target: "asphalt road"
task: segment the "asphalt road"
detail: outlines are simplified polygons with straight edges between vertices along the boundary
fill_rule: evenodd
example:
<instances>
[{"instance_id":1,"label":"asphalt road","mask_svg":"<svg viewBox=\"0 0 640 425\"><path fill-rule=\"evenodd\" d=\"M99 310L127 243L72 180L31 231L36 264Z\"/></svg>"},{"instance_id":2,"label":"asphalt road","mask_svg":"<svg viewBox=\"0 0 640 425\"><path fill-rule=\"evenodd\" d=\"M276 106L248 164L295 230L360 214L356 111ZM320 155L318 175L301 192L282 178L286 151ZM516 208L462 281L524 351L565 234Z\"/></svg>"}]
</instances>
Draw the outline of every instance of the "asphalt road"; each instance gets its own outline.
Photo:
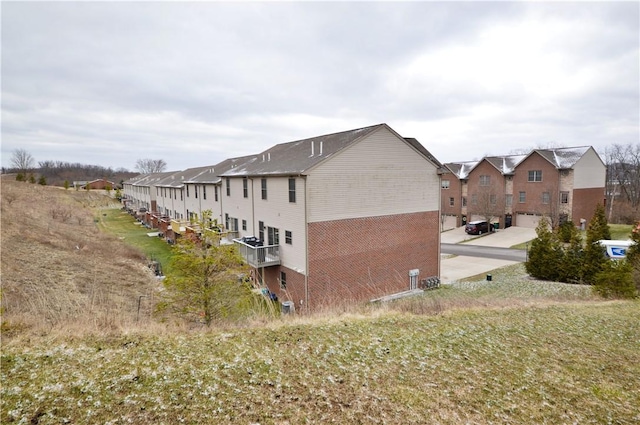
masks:
<instances>
[{"instance_id":1,"label":"asphalt road","mask_svg":"<svg viewBox=\"0 0 640 425\"><path fill-rule=\"evenodd\" d=\"M526 262L527 251L515 249L481 246L461 244L455 244L441 243L441 252L445 254L452 254L462 256L467 256L488 258L513 261L522 262Z\"/></svg>"}]
</instances>

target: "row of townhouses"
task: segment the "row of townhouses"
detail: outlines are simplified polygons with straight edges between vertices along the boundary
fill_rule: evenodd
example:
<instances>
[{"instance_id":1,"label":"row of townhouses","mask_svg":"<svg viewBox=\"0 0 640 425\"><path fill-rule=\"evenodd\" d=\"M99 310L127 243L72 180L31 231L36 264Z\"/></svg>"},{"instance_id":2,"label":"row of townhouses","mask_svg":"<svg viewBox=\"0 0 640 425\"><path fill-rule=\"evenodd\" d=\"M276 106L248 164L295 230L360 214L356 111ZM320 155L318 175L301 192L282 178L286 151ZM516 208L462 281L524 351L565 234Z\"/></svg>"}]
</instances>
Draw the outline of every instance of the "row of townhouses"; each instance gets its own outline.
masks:
<instances>
[{"instance_id":1,"label":"row of townhouses","mask_svg":"<svg viewBox=\"0 0 640 425\"><path fill-rule=\"evenodd\" d=\"M256 281L264 285L282 301L292 303L298 308L320 309L324 306L372 299L417 288L440 275L440 194L442 165L415 139L402 137L384 123L374 126L276 145L260 154L228 159L218 164L175 172L141 175L123 183L124 201L130 209L142 213L143 220L171 242L198 227L192 223L202 220L203 212L209 211L227 241L235 243L251 267Z\"/></svg>"},{"instance_id":2,"label":"row of townhouses","mask_svg":"<svg viewBox=\"0 0 640 425\"><path fill-rule=\"evenodd\" d=\"M123 183L124 202L171 243L190 232L201 232L197 224L208 210L213 220L207 227L219 228L225 242L236 244L250 266L256 282L265 286L281 300L303 309L319 309L326 305L373 299L422 287L440 276L440 230L490 216L500 227L517 226L534 227L542 216L550 217L555 224L570 219L577 224L592 217L596 203L602 203L604 198L605 165L592 147L535 150L527 155L486 157L479 161L441 164L416 139L402 137L384 123L373 126L276 145L256 155L228 159L217 164L180 171L142 175Z\"/></svg>"},{"instance_id":3,"label":"row of townhouses","mask_svg":"<svg viewBox=\"0 0 640 425\"><path fill-rule=\"evenodd\" d=\"M525 155L493 156L484 158L478 161L447 163L443 166L441 200L443 229L462 225L469 221L490 219L501 227L517 226L522 227L536 227L541 217L548 217L554 226L570 219L577 225L583 225L591 219L596 205L604 203L606 172L606 165L591 146L550 149L536 149Z\"/></svg>"}]
</instances>

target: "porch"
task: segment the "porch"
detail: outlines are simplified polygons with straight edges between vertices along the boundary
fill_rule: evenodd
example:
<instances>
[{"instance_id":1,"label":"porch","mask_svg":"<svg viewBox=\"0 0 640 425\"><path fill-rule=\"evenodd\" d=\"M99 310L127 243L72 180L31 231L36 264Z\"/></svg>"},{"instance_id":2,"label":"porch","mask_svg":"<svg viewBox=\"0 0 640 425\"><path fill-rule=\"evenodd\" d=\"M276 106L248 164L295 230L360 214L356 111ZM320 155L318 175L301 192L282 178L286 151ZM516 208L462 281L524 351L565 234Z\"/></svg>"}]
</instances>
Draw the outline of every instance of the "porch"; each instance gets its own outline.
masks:
<instances>
[{"instance_id":1,"label":"porch","mask_svg":"<svg viewBox=\"0 0 640 425\"><path fill-rule=\"evenodd\" d=\"M251 267L258 268L280 265L281 264L279 251L279 245L269 245L265 246L256 238L245 238L233 239L233 241L238 248L240 253L245 260Z\"/></svg>"}]
</instances>

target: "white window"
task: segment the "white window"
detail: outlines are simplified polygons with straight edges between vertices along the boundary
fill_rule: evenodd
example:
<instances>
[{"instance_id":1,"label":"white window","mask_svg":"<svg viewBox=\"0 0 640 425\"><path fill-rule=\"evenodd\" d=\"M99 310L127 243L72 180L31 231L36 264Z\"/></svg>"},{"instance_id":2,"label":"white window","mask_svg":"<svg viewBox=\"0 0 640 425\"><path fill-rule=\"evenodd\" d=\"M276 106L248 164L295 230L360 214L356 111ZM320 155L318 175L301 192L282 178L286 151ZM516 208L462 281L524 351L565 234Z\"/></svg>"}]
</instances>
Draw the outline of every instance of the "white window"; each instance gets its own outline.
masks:
<instances>
[{"instance_id":1,"label":"white window","mask_svg":"<svg viewBox=\"0 0 640 425\"><path fill-rule=\"evenodd\" d=\"M542 180L542 170L529 170L528 173L528 181L531 182L541 182Z\"/></svg>"}]
</instances>

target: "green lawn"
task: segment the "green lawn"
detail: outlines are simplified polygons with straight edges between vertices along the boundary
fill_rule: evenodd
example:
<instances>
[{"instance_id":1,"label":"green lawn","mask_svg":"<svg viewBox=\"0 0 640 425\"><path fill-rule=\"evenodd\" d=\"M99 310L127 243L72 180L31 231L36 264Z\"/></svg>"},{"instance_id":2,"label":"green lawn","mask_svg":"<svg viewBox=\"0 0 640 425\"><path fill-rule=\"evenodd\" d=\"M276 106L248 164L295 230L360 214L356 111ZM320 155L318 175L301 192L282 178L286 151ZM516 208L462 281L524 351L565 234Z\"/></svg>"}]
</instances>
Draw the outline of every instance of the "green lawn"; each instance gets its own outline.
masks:
<instances>
[{"instance_id":1,"label":"green lawn","mask_svg":"<svg viewBox=\"0 0 640 425\"><path fill-rule=\"evenodd\" d=\"M43 345L2 347L1 423L168 423L269 424L333 423L374 424L542 424L637 424L640 420L640 303L630 301L565 304L520 308L458 310L437 316L390 313L374 317L337 319L304 323L295 321L278 325L169 335L128 334L106 338L89 337L50 341Z\"/></svg>"},{"instance_id":2,"label":"green lawn","mask_svg":"<svg viewBox=\"0 0 640 425\"><path fill-rule=\"evenodd\" d=\"M610 231L612 240L626 240L630 238L630 234L633 226L631 225L617 224L609 224ZM527 244L530 245L530 240L529 242L518 244L510 247L513 249L519 249L523 250L527 248ZM586 232L581 232L584 240L586 237Z\"/></svg>"},{"instance_id":3,"label":"green lawn","mask_svg":"<svg viewBox=\"0 0 640 425\"><path fill-rule=\"evenodd\" d=\"M630 238L631 231L633 226L632 225L616 224L609 224L609 228L611 233L612 240L626 240Z\"/></svg>"},{"instance_id":4,"label":"green lawn","mask_svg":"<svg viewBox=\"0 0 640 425\"><path fill-rule=\"evenodd\" d=\"M147 228L139 224L136 224L136 220L126 212L119 209L106 209L100 211L100 227L105 231L115 235L126 243L139 249L149 258L161 262L165 274L169 269L169 260L171 256L171 246L158 237L149 237L147 234L155 231Z\"/></svg>"}]
</instances>

